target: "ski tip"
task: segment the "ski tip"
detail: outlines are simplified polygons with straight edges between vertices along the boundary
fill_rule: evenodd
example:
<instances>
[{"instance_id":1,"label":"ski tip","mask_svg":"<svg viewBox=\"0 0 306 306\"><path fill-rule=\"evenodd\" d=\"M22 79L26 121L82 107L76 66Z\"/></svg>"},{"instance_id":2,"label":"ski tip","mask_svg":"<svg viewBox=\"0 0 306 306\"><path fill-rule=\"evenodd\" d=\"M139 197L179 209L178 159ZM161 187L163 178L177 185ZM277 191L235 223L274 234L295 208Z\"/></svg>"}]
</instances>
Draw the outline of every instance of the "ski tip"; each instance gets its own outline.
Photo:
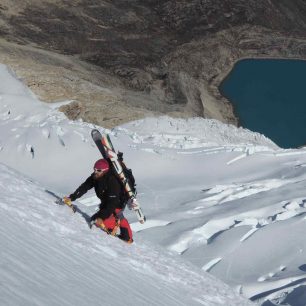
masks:
<instances>
[{"instance_id":1,"label":"ski tip","mask_svg":"<svg viewBox=\"0 0 306 306\"><path fill-rule=\"evenodd\" d=\"M94 135L92 134L97 134L101 135L101 132L97 129L92 129L91 134Z\"/></svg>"}]
</instances>

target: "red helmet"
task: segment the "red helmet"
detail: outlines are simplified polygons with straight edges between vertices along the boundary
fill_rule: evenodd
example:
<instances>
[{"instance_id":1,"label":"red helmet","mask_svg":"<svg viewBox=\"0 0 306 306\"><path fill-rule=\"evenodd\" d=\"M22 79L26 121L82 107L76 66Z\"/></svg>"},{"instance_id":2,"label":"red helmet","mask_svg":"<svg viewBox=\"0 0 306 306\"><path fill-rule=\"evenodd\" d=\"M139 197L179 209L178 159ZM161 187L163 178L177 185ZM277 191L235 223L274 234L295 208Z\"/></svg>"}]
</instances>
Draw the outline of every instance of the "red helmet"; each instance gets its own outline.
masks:
<instances>
[{"instance_id":1,"label":"red helmet","mask_svg":"<svg viewBox=\"0 0 306 306\"><path fill-rule=\"evenodd\" d=\"M103 159L99 159L99 161L98 159L94 165L94 169L103 170L103 172L104 172L108 171L110 167L109 168L109 164L107 160Z\"/></svg>"}]
</instances>

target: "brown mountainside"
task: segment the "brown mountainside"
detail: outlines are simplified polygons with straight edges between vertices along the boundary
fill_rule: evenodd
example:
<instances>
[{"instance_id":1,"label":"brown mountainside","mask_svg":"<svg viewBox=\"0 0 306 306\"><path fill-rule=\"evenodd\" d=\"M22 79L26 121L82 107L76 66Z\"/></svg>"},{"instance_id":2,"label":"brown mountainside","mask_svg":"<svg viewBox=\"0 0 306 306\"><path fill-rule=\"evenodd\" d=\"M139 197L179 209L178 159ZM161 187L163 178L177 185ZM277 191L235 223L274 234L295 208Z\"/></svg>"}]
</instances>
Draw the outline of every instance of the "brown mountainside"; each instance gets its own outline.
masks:
<instances>
[{"instance_id":1,"label":"brown mountainside","mask_svg":"<svg viewBox=\"0 0 306 306\"><path fill-rule=\"evenodd\" d=\"M90 0L0 0L0 62L10 65L41 98L48 101L71 100L76 102L62 108L72 118L79 118L106 126L111 126L144 116L164 113L180 116L201 116L219 119L226 122L237 123L236 119L228 102L220 96L218 89L219 83L232 67L234 62L243 57L273 57L306 58L306 1L302 0L185 0L175 1L153 0L114 0L110 1Z\"/></svg>"}]
</instances>

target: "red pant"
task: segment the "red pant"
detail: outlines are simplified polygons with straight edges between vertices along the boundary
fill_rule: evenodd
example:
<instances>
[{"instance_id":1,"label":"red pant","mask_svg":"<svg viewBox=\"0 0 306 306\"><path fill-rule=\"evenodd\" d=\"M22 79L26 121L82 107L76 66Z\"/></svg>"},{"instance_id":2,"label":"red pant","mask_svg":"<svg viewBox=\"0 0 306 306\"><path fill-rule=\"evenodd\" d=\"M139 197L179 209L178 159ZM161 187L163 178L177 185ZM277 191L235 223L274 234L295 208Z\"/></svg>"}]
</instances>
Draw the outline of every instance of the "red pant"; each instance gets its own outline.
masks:
<instances>
[{"instance_id":1,"label":"red pant","mask_svg":"<svg viewBox=\"0 0 306 306\"><path fill-rule=\"evenodd\" d=\"M124 240L132 240L132 231L128 222L126 218L124 217L123 212L121 209L116 209L115 212L117 219L119 219L120 223L120 233L119 237ZM106 228L110 231L111 231L115 228L116 224L116 219L114 215L112 214L111 216L106 219L103 220L103 222Z\"/></svg>"}]
</instances>

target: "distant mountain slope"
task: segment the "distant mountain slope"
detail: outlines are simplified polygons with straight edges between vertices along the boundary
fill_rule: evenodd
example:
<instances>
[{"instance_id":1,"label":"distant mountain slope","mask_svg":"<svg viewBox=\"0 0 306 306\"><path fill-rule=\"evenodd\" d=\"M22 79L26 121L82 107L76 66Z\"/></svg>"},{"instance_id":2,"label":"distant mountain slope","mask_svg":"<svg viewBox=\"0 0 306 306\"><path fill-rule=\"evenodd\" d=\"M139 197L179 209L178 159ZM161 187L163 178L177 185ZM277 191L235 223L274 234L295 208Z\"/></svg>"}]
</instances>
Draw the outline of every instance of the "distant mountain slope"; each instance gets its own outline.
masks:
<instances>
[{"instance_id":1,"label":"distant mountain slope","mask_svg":"<svg viewBox=\"0 0 306 306\"><path fill-rule=\"evenodd\" d=\"M45 100L77 100L72 104L62 109L71 119L82 118L87 121L110 127L152 114L168 114L174 116L200 116L237 124L232 108L225 99L220 96L218 86L235 61L243 57L254 57L261 56L270 57L305 58L306 5L303 0L285 1L250 1L234 0L202 1L198 0L186 1L86 1L45 0L41 1L2 0L0 6L1 26L0 35L4 39L0 44L0 60L16 69L19 76L23 77L36 93ZM51 54L43 53L41 49L48 50ZM56 57L57 52L67 57L60 57Z\"/></svg>"}]
</instances>

